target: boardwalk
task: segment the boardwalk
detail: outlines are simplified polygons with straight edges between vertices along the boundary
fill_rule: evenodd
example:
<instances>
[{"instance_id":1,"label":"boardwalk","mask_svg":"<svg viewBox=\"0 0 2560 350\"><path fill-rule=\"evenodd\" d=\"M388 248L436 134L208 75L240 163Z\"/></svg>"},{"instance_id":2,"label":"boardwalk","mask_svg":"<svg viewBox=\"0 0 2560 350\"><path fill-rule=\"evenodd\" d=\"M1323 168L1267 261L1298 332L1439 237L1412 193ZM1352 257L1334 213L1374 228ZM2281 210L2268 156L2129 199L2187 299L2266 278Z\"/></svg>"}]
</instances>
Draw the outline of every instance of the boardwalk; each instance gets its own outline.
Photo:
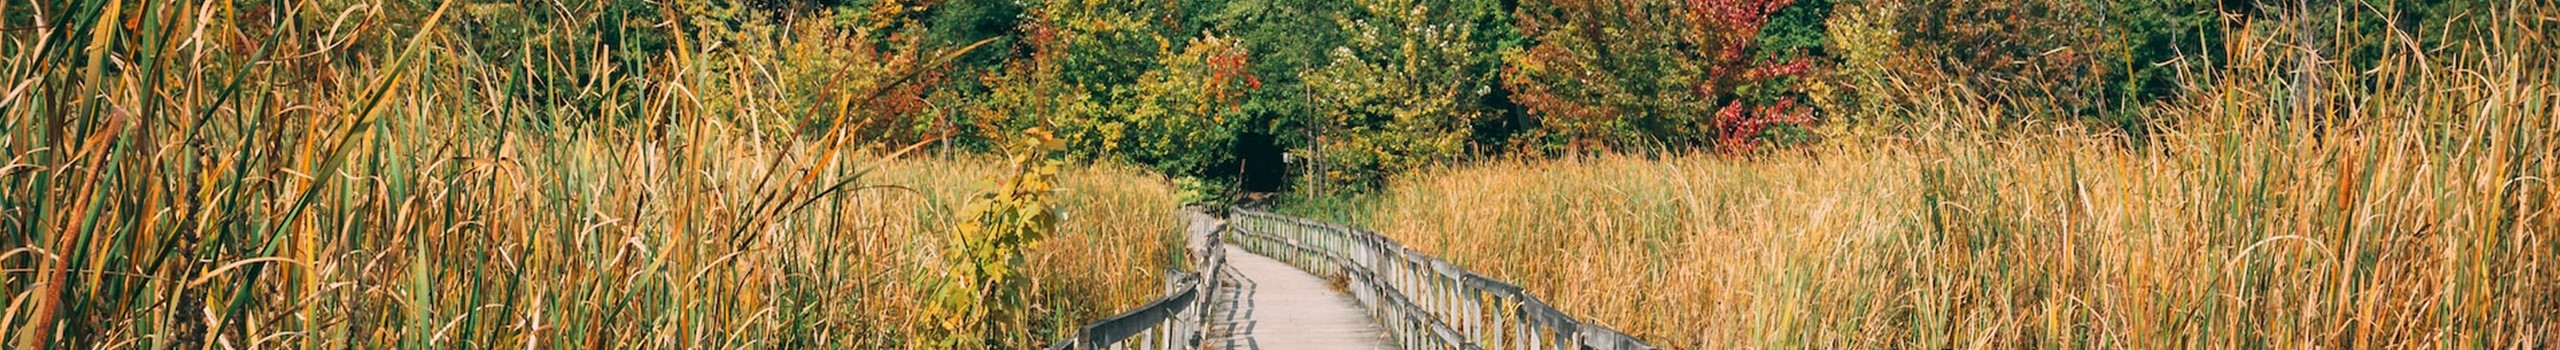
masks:
<instances>
[{"instance_id":1,"label":"boardwalk","mask_svg":"<svg viewBox=\"0 0 2560 350\"><path fill-rule=\"evenodd\" d=\"M1228 245L1226 251L1232 271L1220 277L1229 286L1215 297L1210 334L1211 338L1202 345L1207 349L1391 349L1379 327L1352 298L1330 287L1327 281L1282 262Z\"/></svg>"},{"instance_id":2,"label":"boardwalk","mask_svg":"<svg viewBox=\"0 0 2560 350\"><path fill-rule=\"evenodd\" d=\"M1520 288L1412 250L1376 233L1323 222L1241 208L1224 216L1193 209L1187 247L1193 258L1189 269L1172 271L1165 297L1089 325L1047 348L1051 350L1130 349L1328 349L1463 348L1611 350L1657 350L1623 333L1559 312ZM1283 261L1307 265L1330 276L1340 276L1351 293L1338 292L1331 282Z\"/></svg>"}]
</instances>

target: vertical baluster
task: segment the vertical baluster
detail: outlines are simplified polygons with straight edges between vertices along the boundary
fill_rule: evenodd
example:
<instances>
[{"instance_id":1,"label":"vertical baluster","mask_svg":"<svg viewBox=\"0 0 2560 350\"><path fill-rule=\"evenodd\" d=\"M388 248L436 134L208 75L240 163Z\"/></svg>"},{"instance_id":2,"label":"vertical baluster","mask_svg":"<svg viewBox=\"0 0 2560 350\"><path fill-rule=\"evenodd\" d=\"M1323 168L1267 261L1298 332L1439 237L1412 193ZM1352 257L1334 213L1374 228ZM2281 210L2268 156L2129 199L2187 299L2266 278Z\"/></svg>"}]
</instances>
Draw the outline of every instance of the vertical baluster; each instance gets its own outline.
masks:
<instances>
[{"instance_id":1,"label":"vertical baluster","mask_svg":"<svg viewBox=\"0 0 2560 350\"><path fill-rule=\"evenodd\" d=\"M1511 327L1509 313L1498 310L1490 310L1491 320L1487 325L1491 328L1489 342L1495 345L1487 346L1488 350L1507 350L1513 348L1509 342L1510 338L1506 331L1518 327ZM1501 301L1501 295L1492 295L1497 309L1510 304Z\"/></svg>"},{"instance_id":2,"label":"vertical baluster","mask_svg":"<svg viewBox=\"0 0 2560 350\"><path fill-rule=\"evenodd\" d=\"M1436 279L1427 261L1417 261L1415 268L1415 296L1425 316L1434 315Z\"/></svg>"},{"instance_id":3,"label":"vertical baluster","mask_svg":"<svg viewBox=\"0 0 2560 350\"><path fill-rule=\"evenodd\" d=\"M1426 272L1428 277L1424 281L1425 314L1432 320L1445 320L1443 309L1445 301L1441 292L1442 282L1438 275L1436 270Z\"/></svg>"},{"instance_id":4,"label":"vertical baluster","mask_svg":"<svg viewBox=\"0 0 2560 350\"><path fill-rule=\"evenodd\" d=\"M1493 329L1498 317L1492 309L1499 304L1493 295L1487 291L1477 290L1481 298L1477 299L1475 314L1475 333L1474 338L1483 339L1499 337L1498 332Z\"/></svg>"},{"instance_id":5,"label":"vertical baluster","mask_svg":"<svg viewBox=\"0 0 2560 350\"><path fill-rule=\"evenodd\" d=\"M1463 279L1453 281L1453 301L1455 301L1457 331L1460 337L1473 341L1478 338L1477 329L1476 295L1468 288Z\"/></svg>"},{"instance_id":6,"label":"vertical baluster","mask_svg":"<svg viewBox=\"0 0 2560 350\"><path fill-rule=\"evenodd\" d=\"M1472 342L1477 339L1476 326L1475 296L1467 286L1462 275L1452 281L1453 321L1453 329L1460 338Z\"/></svg>"},{"instance_id":7,"label":"vertical baluster","mask_svg":"<svg viewBox=\"0 0 2560 350\"><path fill-rule=\"evenodd\" d=\"M1335 243L1339 236L1339 232L1335 230L1325 230L1320 242L1321 252L1330 253L1340 251L1336 248ZM1337 262L1330 261L1330 259L1322 259L1331 270L1340 271L1341 267Z\"/></svg>"},{"instance_id":8,"label":"vertical baluster","mask_svg":"<svg viewBox=\"0 0 2560 350\"><path fill-rule=\"evenodd\" d=\"M1564 332L1556 332L1556 337L1551 337L1550 342L1556 342L1556 347L1559 347L1559 350L1580 350L1581 345L1577 345L1577 342L1574 342L1574 337L1582 337L1582 332L1574 332L1574 335L1564 335Z\"/></svg>"},{"instance_id":9,"label":"vertical baluster","mask_svg":"<svg viewBox=\"0 0 2560 350\"><path fill-rule=\"evenodd\" d=\"M1163 348L1168 350L1179 349L1188 342L1189 336L1187 332L1187 328L1178 323L1168 324Z\"/></svg>"},{"instance_id":10,"label":"vertical baluster","mask_svg":"<svg viewBox=\"0 0 2560 350\"><path fill-rule=\"evenodd\" d=\"M1537 328L1529 324L1526 314L1521 314L1522 327L1518 333L1518 349L1527 350L1536 350L1541 348L1538 345L1536 336L1537 332Z\"/></svg>"},{"instance_id":11,"label":"vertical baluster","mask_svg":"<svg viewBox=\"0 0 2560 350\"><path fill-rule=\"evenodd\" d=\"M1556 332L1553 330L1544 330L1544 326L1540 329L1533 338L1542 350L1562 350L1562 347L1556 347Z\"/></svg>"},{"instance_id":12,"label":"vertical baluster","mask_svg":"<svg viewBox=\"0 0 2560 350\"><path fill-rule=\"evenodd\" d=\"M1457 286L1453 285L1458 283L1449 278L1449 273L1441 273L1438 268L1431 268L1431 299L1435 300L1430 302L1437 305L1431 311L1431 319L1441 319L1441 324L1449 324L1449 319L1457 319Z\"/></svg>"},{"instance_id":13,"label":"vertical baluster","mask_svg":"<svg viewBox=\"0 0 2560 350\"><path fill-rule=\"evenodd\" d=\"M1462 336L1481 345L1482 339L1480 320L1480 297L1470 288L1463 284L1463 279L1460 292L1462 303L1462 327L1460 331Z\"/></svg>"},{"instance_id":14,"label":"vertical baluster","mask_svg":"<svg viewBox=\"0 0 2560 350\"><path fill-rule=\"evenodd\" d=\"M1546 343L1546 329L1542 327L1536 327L1532 326L1532 328L1528 328L1524 339L1529 350L1553 349L1552 345ZM1524 315L1524 319L1528 316Z\"/></svg>"}]
</instances>

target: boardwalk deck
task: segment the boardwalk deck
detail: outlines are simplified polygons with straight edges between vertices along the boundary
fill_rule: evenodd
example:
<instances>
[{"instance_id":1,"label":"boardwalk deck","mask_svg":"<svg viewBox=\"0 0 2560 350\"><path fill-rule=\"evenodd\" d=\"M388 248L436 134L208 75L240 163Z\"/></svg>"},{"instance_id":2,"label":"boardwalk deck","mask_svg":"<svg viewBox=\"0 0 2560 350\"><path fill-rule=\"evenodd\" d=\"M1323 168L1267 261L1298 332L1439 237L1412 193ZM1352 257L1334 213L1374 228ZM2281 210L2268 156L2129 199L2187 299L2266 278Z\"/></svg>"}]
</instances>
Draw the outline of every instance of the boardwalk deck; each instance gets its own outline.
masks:
<instances>
[{"instance_id":1,"label":"boardwalk deck","mask_svg":"<svg viewBox=\"0 0 2560 350\"><path fill-rule=\"evenodd\" d=\"M1209 339L1203 343L1205 349L1392 349L1383 336L1383 332L1354 299L1332 288L1327 281L1282 262L1229 245L1226 251L1231 272L1220 277L1228 286L1215 297Z\"/></svg>"}]
</instances>

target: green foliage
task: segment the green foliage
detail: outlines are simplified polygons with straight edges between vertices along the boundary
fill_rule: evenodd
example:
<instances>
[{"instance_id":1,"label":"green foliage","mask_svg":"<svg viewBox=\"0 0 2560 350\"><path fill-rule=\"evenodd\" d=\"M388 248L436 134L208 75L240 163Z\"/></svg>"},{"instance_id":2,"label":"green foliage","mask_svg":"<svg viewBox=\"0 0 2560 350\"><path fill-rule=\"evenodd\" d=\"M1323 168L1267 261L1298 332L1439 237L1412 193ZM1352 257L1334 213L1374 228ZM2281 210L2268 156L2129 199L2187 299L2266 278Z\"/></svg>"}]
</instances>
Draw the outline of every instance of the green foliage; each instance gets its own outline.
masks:
<instances>
[{"instance_id":1,"label":"green foliage","mask_svg":"<svg viewBox=\"0 0 2560 350\"><path fill-rule=\"evenodd\" d=\"M1773 14L1755 38L1759 49L1757 53L1765 59L1785 59L1797 55L1823 56L1826 39L1825 22L1832 14L1833 0L1798 0Z\"/></svg>"},{"instance_id":2,"label":"green foliage","mask_svg":"<svg viewBox=\"0 0 2560 350\"><path fill-rule=\"evenodd\" d=\"M2124 56L2120 46L2107 45L2101 15L2089 8L2086 2L2069 0L1966 1L1960 0L1917 0L1902 7L1906 10L1889 19L1900 33L1898 46L1920 59L1904 64L1918 67L1895 67L1938 73L1921 84L1940 85L1955 83L1990 89L1989 94L2066 106L2087 106L2105 101L2095 94L2106 77L2121 74L2122 65L2107 64L2106 58Z\"/></svg>"},{"instance_id":3,"label":"green foliage","mask_svg":"<svg viewBox=\"0 0 2560 350\"><path fill-rule=\"evenodd\" d=\"M1251 57L1243 41L1205 31L1185 40L1184 20L1159 21L1164 18L1190 15L1180 4L1139 1L1062 1L1033 5L1019 40L1031 55L1012 61L1002 73L983 76L988 92L968 113L980 117L978 129L987 132L1042 127L1053 128L1067 145L1066 157L1083 161L1110 159L1133 161L1176 176L1216 178L1235 157L1227 152L1235 136L1252 128L1249 117L1237 106L1260 87L1260 79L1251 73Z\"/></svg>"},{"instance_id":4,"label":"green foliage","mask_svg":"<svg viewBox=\"0 0 2560 350\"><path fill-rule=\"evenodd\" d=\"M1013 52L1012 48L1018 43L1017 30L1021 27L1025 9L1021 3L1013 0L948 0L933 8L925 24L930 27L925 33L929 45L952 47L967 45L982 40L993 40L985 50L976 50L958 58L945 71L955 79L953 86L945 87L975 93L984 93L984 85L975 79L980 75L1000 71Z\"/></svg>"},{"instance_id":5,"label":"green foliage","mask_svg":"<svg viewBox=\"0 0 2560 350\"><path fill-rule=\"evenodd\" d=\"M1824 104L1863 104L1841 109L1878 117L1908 100L1888 98L1888 94L1937 95L1956 85L1990 97L1995 102L2036 106L2040 109L2063 112L2058 116L2089 118L2117 126L2120 131L2140 135L2154 122L2141 117L2138 108L2176 95L2180 72L2217 67L2223 59L2221 3L2210 0L2180 0L2097 3L2071 0L1866 0L1845 2L1847 9L1830 24L1836 51L1842 58L1843 91Z\"/></svg>"},{"instance_id":6,"label":"green foliage","mask_svg":"<svg viewBox=\"0 0 2560 350\"><path fill-rule=\"evenodd\" d=\"M563 123L579 123L612 116L638 114L637 105L609 103L613 96L639 94L644 83L640 81L644 68L676 44L668 31L652 27L665 22L659 7L643 0L612 0L561 3L497 2L467 1L459 6L454 26L465 51L497 70L508 99L522 102L509 107L540 110L547 117L527 122L549 128Z\"/></svg>"},{"instance_id":7,"label":"green foliage","mask_svg":"<svg viewBox=\"0 0 2560 350\"><path fill-rule=\"evenodd\" d=\"M1174 14L1170 3L1141 0L1061 1L1043 2L1031 11L1036 12L1034 28L1045 32L1031 35L1053 37L1032 40L1039 50L1053 51L1058 63L1069 69L1054 72L1064 84L1096 93L1106 95L1123 92L1110 90L1135 83L1140 75L1153 69L1158 57L1176 52L1180 37L1188 33L1159 21Z\"/></svg>"},{"instance_id":8,"label":"green foliage","mask_svg":"<svg viewBox=\"0 0 2560 350\"><path fill-rule=\"evenodd\" d=\"M2316 48L2320 62L2296 62L2314 65L2342 65L2360 70L2382 69L2391 64L2393 52L2480 40L2484 34L2521 25L2514 22L2498 22L2492 10L2497 2L2430 0L2379 0L2366 3L2290 2L2254 7L2263 17L2292 19L2284 31L2296 33L2290 40L2292 45ZM2292 82L2305 88L2339 88L2306 76L2297 78L2313 80ZM2314 91L2298 91L2307 95L2319 95ZM2319 101L2343 104L2353 101ZM2553 35L2552 31L2546 30L2540 34Z\"/></svg>"},{"instance_id":9,"label":"green foliage","mask_svg":"<svg viewBox=\"0 0 2560 350\"><path fill-rule=\"evenodd\" d=\"M979 104L988 119L987 135L1003 135L1005 130L1019 130L1044 125L1053 127L1077 151L1100 143L1075 121L1111 113L1124 91L1165 49L1157 32L1147 21L1156 8L1142 1L1053 1L1029 4L1015 49L1029 54L1009 62L1003 72L982 78L990 90L988 100Z\"/></svg>"},{"instance_id":10,"label":"green foliage","mask_svg":"<svg viewBox=\"0 0 2560 350\"><path fill-rule=\"evenodd\" d=\"M2180 82L2197 80L2192 77L2183 77L2184 72L2219 68L2227 60L2223 40L2222 2L2218 0L2163 0L2113 3L2102 8L2112 43L2098 46L2121 50L2120 54L2105 63L2120 68L2100 71L2111 74L2094 74L2113 85L2083 107L2084 114L2093 115L2115 126L2125 133L2139 137L2149 134L2154 121L2139 111L2142 106L2175 97L2181 89Z\"/></svg>"},{"instance_id":11,"label":"green foliage","mask_svg":"<svg viewBox=\"0 0 2560 350\"><path fill-rule=\"evenodd\" d=\"M1320 172L1313 174L1319 181L1363 187L1376 185L1388 175L1463 156L1471 150L1470 137L1476 123L1495 113L1479 102L1493 90L1498 60L1481 36L1480 14L1497 10L1495 2L1468 0L1371 0L1358 2L1358 11L1337 23L1348 38L1348 44L1331 51L1329 64L1303 76L1316 102L1317 130L1312 152Z\"/></svg>"},{"instance_id":12,"label":"green foliage","mask_svg":"<svg viewBox=\"0 0 2560 350\"><path fill-rule=\"evenodd\" d=\"M1167 174L1194 177L1212 175L1216 165L1231 163L1235 157L1228 150L1243 126L1245 116L1236 102L1260 86L1259 79L1249 74L1248 52L1233 39L1209 35L1194 40L1178 54L1164 57L1156 70L1147 73L1132 87L1136 90L1128 114L1120 115L1121 119L1101 122L1117 129L1122 135L1104 151L1119 151L1126 158L1150 165Z\"/></svg>"},{"instance_id":13,"label":"green foliage","mask_svg":"<svg viewBox=\"0 0 2560 350\"><path fill-rule=\"evenodd\" d=\"M1901 46L1902 33L1894 27L1890 19L1900 16L1906 5L1897 1L1864 1L1848 0L1841 3L1825 23L1825 44L1828 53L1835 57L1835 64L1824 79L1814 79L1808 83L1809 99L1815 107L1828 113L1836 126L1853 127L1902 122L1896 112L1902 107L1892 98L1899 82L1897 69L1910 60Z\"/></svg>"},{"instance_id":14,"label":"green foliage","mask_svg":"<svg viewBox=\"0 0 2560 350\"><path fill-rule=\"evenodd\" d=\"M1345 43L1346 37L1335 20L1354 7L1348 0L1228 0L1201 3L1200 6L1222 6L1216 10L1204 14L1200 21L1212 31L1234 35L1252 55L1251 72L1262 84L1262 88L1249 91L1239 103L1244 120L1238 121L1239 130L1274 135L1283 145L1305 145L1313 139L1314 125L1322 120L1317 117L1316 97L1301 74L1321 68L1330 62L1329 52ZM1207 180L1220 182L1219 177L1212 176Z\"/></svg>"},{"instance_id":15,"label":"green foliage","mask_svg":"<svg viewBox=\"0 0 2560 350\"><path fill-rule=\"evenodd\" d=\"M1200 178L1186 176L1174 178L1173 182L1179 202L1185 204L1204 204L1214 206L1224 205L1226 197L1226 187L1211 183Z\"/></svg>"},{"instance_id":16,"label":"green foliage","mask_svg":"<svg viewBox=\"0 0 2560 350\"><path fill-rule=\"evenodd\" d=\"M2185 67L2202 68L2218 67L2223 60L2221 2L2214 0L2164 0L2119 3L2104 7L2109 32L2108 39L2118 41L2110 46L2123 48L2126 56L2109 63L2122 67L2123 76L2109 79L2120 79L2122 85L2107 97L2140 102L2155 101L2172 96L2177 91L2178 69Z\"/></svg>"},{"instance_id":17,"label":"green foliage","mask_svg":"<svg viewBox=\"0 0 2560 350\"><path fill-rule=\"evenodd\" d=\"M613 0L556 4L499 2L465 3L459 7L457 30L467 59L452 62L487 72L508 94L492 96L485 103L502 109L536 111L524 122L539 129L553 129L584 122L665 123L661 120L632 120L630 116L647 115L647 104L632 102L630 96L647 94L655 73L702 78L701 85L688 86L693 93L739 97L702 99L698 103L739 124L754 126L767 134L813 134L842 127L867 139L893 144L915 143L952 131L925 99L943 79L935 54L968 49L970 43L945 44L922 41L921 5L897 1L750 1L690 0L670 1ZM679 72L650 72L669 63L685 63L690 70Z\"/></svg>"}]
</instances>

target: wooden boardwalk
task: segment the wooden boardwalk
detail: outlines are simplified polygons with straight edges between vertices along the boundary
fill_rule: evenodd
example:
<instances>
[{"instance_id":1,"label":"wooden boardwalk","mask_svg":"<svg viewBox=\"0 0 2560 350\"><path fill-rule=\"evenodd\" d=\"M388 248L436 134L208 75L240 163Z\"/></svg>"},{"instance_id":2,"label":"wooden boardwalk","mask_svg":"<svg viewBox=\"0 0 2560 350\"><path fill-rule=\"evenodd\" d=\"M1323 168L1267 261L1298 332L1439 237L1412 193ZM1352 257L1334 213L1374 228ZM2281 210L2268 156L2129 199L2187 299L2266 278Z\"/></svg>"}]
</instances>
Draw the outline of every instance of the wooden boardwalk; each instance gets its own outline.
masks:
<instances>
[{"instance_id":1,"label":"wooden boardwalk","mask_svg":"<svg viewBox=\"0 0 2560 350\"><path fill-rule=\"evenodd\" d=\"M1384 338L1384 333L1355 300L1331 287L1329 282L1285 263L1228 245L1226 251L1230 271L1219 275L1226 287L1213 300L1209 338L1203 343L1205 349L1394 349Z\"/></svg>"},{"instance_id":2,"label":"wooden boardwalk","mask_svg":"<svg viewBox=\"0 0 2560 350\"><path fill-rule=\"evenodd\" d=\"M1462 348L1616 350L1659 350L1629 335L1555 310L1520 288L1412 250L1375 232L1244 208L1217 217L1193 207L1185 252L1195 252L1191 269L1171 271L1166 296L1089 325L1052 345L1049 350L1084 349L1321 349ZM1336 289L1329 280L1254 251L1306 258L1320 270L1345 277L1357 300Z\"/></svg>"}]
</instances>

